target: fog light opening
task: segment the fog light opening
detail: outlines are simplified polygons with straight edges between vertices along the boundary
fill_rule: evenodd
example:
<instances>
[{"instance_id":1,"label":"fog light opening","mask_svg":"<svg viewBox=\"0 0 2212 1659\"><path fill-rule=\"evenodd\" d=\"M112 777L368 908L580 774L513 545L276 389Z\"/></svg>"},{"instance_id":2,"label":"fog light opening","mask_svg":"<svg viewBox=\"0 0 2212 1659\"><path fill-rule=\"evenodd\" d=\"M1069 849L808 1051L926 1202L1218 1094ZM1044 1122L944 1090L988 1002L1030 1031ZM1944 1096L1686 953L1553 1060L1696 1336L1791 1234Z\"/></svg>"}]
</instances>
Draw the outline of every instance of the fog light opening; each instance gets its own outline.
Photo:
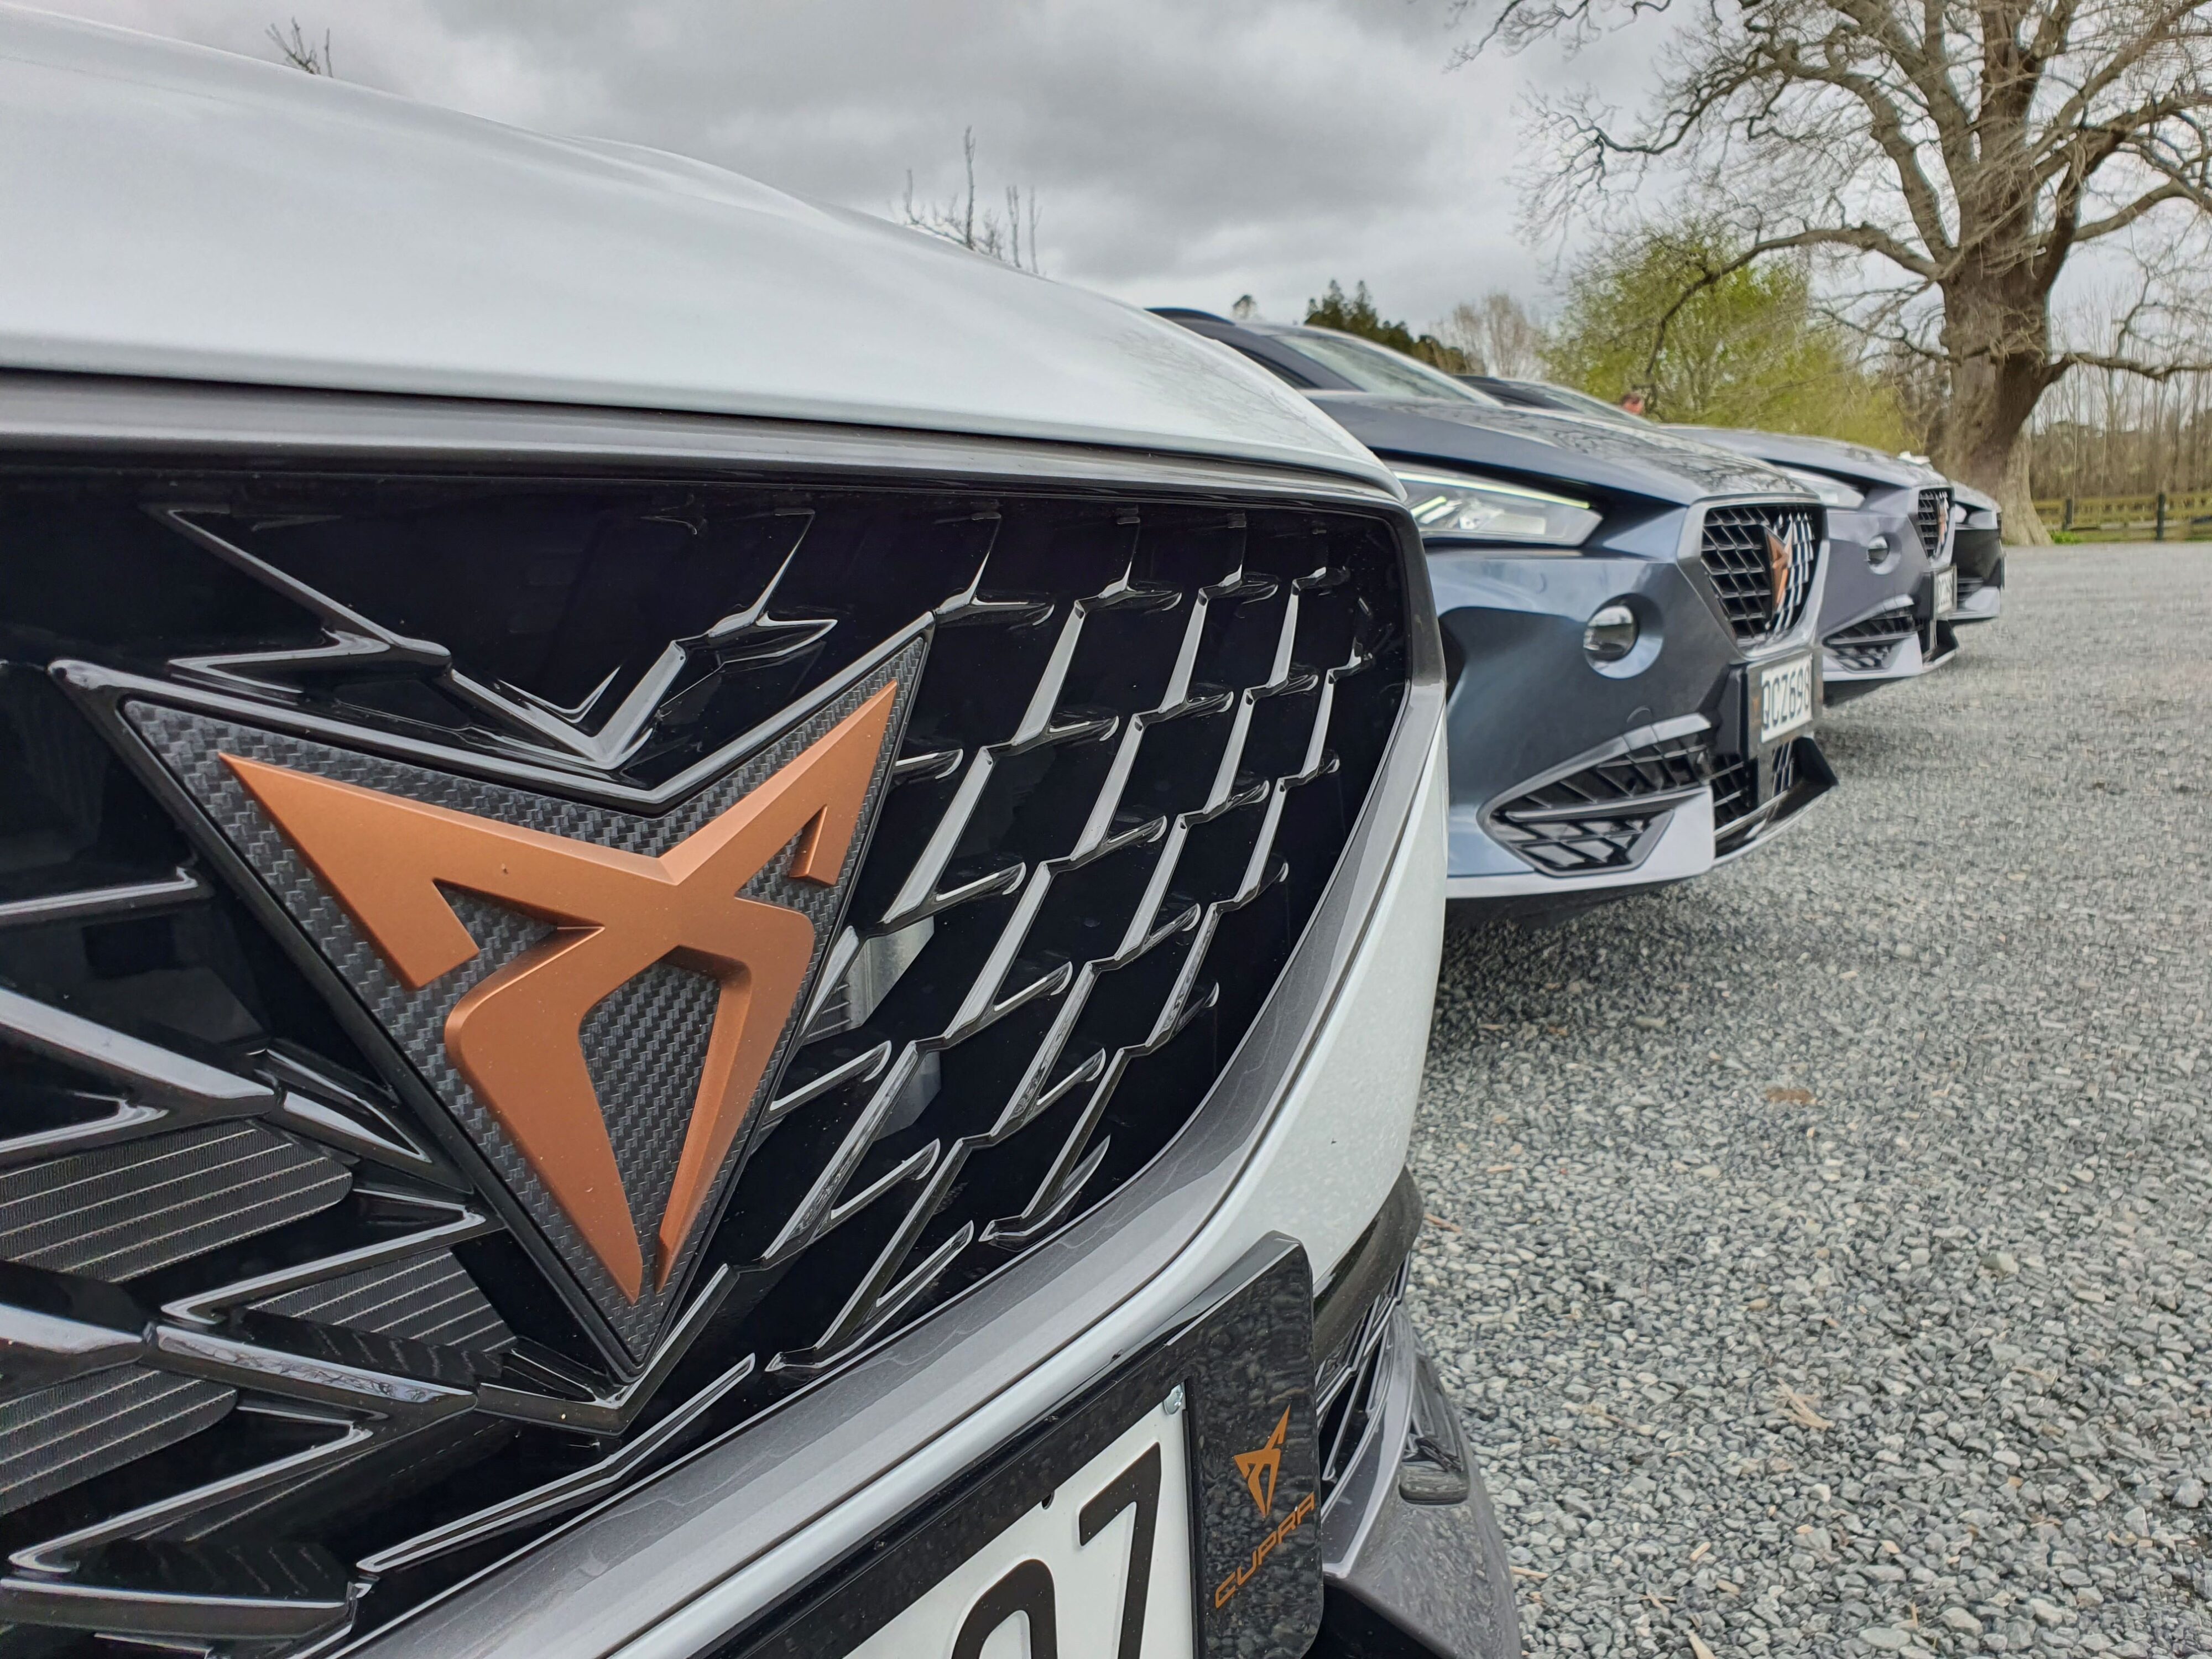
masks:
<instances>
[{"instance_id":1,"label":"fog light opening","mask_svg":"<svg viewBox=\"0 0 2212 1659\"><path fill-rule=\"evenodd\" d=\"M1602 606L1590 617L1585 629L1583 641L1586 653L1595 664L1608 665L1620 662L1629 655L1638 643L1640 629L1635 615L1626 605L1616 602Z\"/></svg>"},{"instance_id":2,"label":"fog light opening","mask_svg":"<svg viewBox=\"0 0 2212 1659\"><path fill-rule=\"evenodd\" d=\"M1869 565L1880 565L1888 558L1892 550L1892 546L1887 535L1878 533L1866 544L1866 556Z\"/></svg>"}]
</instances>

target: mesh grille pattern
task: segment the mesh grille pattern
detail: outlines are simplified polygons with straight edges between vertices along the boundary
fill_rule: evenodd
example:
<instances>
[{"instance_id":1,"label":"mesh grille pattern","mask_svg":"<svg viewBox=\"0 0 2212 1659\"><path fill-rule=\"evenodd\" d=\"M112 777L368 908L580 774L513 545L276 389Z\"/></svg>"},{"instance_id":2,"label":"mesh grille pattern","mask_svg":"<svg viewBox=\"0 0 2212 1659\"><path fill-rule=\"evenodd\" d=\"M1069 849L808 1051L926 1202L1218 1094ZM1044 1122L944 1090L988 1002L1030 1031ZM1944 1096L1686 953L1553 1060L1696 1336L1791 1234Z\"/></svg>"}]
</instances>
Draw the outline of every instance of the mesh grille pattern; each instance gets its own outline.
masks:
<instances>
[{"instance_id":1,"label":"mesh grille pattern","mask_svg":"<svg viewBox=\"0 0 2212 1659\"><path fill-rule=\"evenodd\" d=\"M1865 619L1827 635L1823 642L1848 668L1864 672L1887 666L1899 645L1915 634L1917 624L1910 608L1902 607Z\"/></svg>"},{"instance_id":2,"label":"mesh grille pattern","mask_svg":"<svg viewBox=\"0 0 2212 1659\"><path fill-rule=\"evenodd\" d=\"M107 1370L19 1390L0 1410L9 1466L29 1473L0 1500L0 1549L35 1567L9 1615L50 1654L104 1650L83 1609L112 1592L139 1629L174 1596L195 1644L325 1642L343 1624L371 1629L703 1437L734 1428L1045 1238L1142 1170L1191 1118L1267 999L1334 872L1387 748L1405 690L1404 540L1385 513L1179 498L686 483L147 474L15 474L0 496L0 652L52 671L0 678L0 1297L79 1322L76 1349L112 1349ZM441 1025L463 984L398 988L275 827L233 799L210 757L223 749L652 854L766 775L785 739L896 665L912 698L842 903L815 903L818 971L690 1276L629 1331L598 1323L526 1177L442 1071ZM601 1002L580 1036L634 1204L652 1213L707 1041L697 977L672 960ZM455 894L481 976L545 936L544 920ZM756 896L798 901L779 861Z\"/></svg>"},{"instance_id":3,"label":"mesh grille pattern","mask_svg":"<svg viewBox=\"0 0 2212 1659\"><path fill-rule=\"evenodd\" d=\"M1940 566L1947 561L1951 552L1951 528L1952 492L1943 487L1920 489L1916 499L1915 525L1923 549L1932 564Z\"/></svg>"},{"instance_id":4,"label":"mesh grille pattern","mask_svg":"<svg viewBox=\"0 0 2212 1659\"><path fill-rule=\"evenodd\" d=\"M1711 772L1711 752L1703 737L1692 737L1639 748L1520 794L1492 811L1493 833L1539 868L1557 875L1579 874L1628 867L1639 860L1674 801L1650 799L1699 786Z\"/></svg>"},{"instance_id":5,"label":"mesh grille pattern","mask_svg":"<svg viewBox=\"0 0 2212 1659\"><path fill-rule=\"evenodd\" d=\"M1700 556L1737 640L1753 642L1787 634L1802 617L1811 590L1818 550L1818 524L1813 510L1795 505L1744 504L1716 507L1707 510L1701 536ZM1778 586L1774 546L1778 543L1788 550L1787 569Z\"/></svg>"}]
</instances>

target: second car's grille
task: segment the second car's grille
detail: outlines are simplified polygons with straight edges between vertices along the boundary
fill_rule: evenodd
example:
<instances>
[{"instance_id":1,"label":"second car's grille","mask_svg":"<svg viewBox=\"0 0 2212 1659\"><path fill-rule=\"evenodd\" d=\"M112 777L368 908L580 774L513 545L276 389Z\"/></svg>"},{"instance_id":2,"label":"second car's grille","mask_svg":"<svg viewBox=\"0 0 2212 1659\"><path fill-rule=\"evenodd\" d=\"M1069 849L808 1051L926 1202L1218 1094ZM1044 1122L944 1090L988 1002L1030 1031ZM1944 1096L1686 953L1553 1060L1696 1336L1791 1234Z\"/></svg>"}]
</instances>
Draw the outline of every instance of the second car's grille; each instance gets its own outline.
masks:
<instances>
[{"instance_id":1,"label":"second car's grille","mask_svg":"<svg viewBox=\"0 0 2212 1659\"><path fill-rule=\"evenodd\" d=\"M1787 634L1804 614L1818 560L1820 526L1814 510L1793 505L1754 503L1717 506L1707 509L1701 531L1700 557L1737 640L1753 644Z\"/></svg>"},{"instance_id":2,"label":"second car's grille","mask_svg":"<svg viewBox=\"0 0 2212 1659\"><path fill-rule=\"evenodd\" d=\"M1849 669L1861 672L1880 670L1887 665L1898 647L1916 632L1917 623L1909 605L1865 619L1827 635L1822 643Z\"/></svg>"},{"instance_id":3,"label":"second car's grille","mask_svg":"<svg viewBox=\"0 0 2212 1659\"><path fill-rule=\"evenodd\" d=\"M1002 489L107 471L16 473L0 504L0 1318L53 1340L12 1350L0 1394L0 1621L46 1656L130 1639L258 1653L378 1625L703 1438L733 1429L1020 1255L1130 1179L1188 1122L1262 1006L1335 869L1393 732L1406 685L1405 547L1387 511ZM816 817L743 893L762 904L816 905L819 973L791 1019L697 1243L625 1300L588 1273L440 1030L289 829L240 793L240 764L337 784L563 848L573 860L654 859L760 783L801 738L895 684L901 701L867 798L874 821L841 884L787 896L828 819ZM664 1216L719 994L700 961L679 949L596 1005L579 1034L629 1204ZM588 930L559 908L499 903L462 884L432 901L479 988L558 959Z\"/></svg>"},{"instance_id":4,"label":"second car's grille","mask_svg":"<svg viewBox=\"0 0 2212 1659\"><path fill-rule=\"evenodd\" d=\"M1637 748L1530 789L1490 811L1492 831L1516 852L1547 873L1574 876L1632 866L1648 849L1670 810L1702 786L1712 769L1709 747L1701 734Z\"/></svg>"},{"instance_id":5,"label":"second car's grille","mask_svg":"<svg viewBox=\"0 0 2212 1659\"><path fill-rule=\"evenodd\" d=\"M1951 550L1952 491L1945 488L1921 489L1916 501L1915 526L1923 550L1930 563L1940 566L1946 562Z\"/></svg>"}]
</instances>

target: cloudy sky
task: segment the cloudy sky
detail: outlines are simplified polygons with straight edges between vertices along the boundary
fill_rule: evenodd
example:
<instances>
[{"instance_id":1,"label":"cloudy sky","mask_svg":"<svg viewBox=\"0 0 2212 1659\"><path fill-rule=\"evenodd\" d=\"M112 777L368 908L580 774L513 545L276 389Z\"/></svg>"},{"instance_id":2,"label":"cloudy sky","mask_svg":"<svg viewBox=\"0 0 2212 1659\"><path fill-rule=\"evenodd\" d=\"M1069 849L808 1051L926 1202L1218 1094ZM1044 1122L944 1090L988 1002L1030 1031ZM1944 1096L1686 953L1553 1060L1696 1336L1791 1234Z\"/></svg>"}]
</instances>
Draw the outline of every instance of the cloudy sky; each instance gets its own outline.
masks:
<instances>
[{"instance_id":1,"label":"cloudy sky","mask_svg":"<svg viewBox=\"0 0 2212 1659\"><path fill-rule=\"evenodd\" d=\"M47 8L273 58L267 27L295 19L318 44L327 29L340 77L534 128L624 139L704 157L799 193L894 216L911 169L922 201L946 198L958 186L963 129L974 128L986 198L1016 182L1036 192L1046 272L1142 302L1224 308L1249 291L1268 316L1293 317L1329 278L1368 281L1386 313L1423 326L1492 287L1541 301L1553 250L1524 246L1516 220L1521 95L1532 86L1596 77L1634 83L1626 50L1598 51L1577 62L1499 58L1452 70L1453 46L1466 35L1445 0L349 0L343 5L251 0L43 0Z\"/></svg>"}]
</instances>

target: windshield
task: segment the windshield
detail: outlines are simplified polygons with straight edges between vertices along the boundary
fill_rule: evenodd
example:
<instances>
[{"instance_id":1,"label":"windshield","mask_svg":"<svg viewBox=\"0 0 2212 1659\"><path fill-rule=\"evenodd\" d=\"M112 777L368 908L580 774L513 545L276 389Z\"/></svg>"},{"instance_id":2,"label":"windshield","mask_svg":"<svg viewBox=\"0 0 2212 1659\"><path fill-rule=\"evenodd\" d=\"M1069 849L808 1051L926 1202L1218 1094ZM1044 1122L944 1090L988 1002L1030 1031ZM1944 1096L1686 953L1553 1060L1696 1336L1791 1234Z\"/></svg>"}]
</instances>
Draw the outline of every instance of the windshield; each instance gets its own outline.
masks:
<instances>
[{"instance_id":1,"label":"windshield","mask_svg":"<svg viewBox=\"0 0 2212 1659\"><path fill-rule=\"evenodd\" d=\"M1576 389L1549 383L1531 383L1566 411L1649 429L1650 423L1648 419Z\"/></svg>"},{"instance_id":2,"label":"windshield","mask_svg":"<svg viewBox=\"0 0 2212 1659\"><path fill-rule=\"evenodd\" d=\"M1498 401L1407 356L1354 337L1326 331L1305 329L1276 337L1281 344L1350 380L1361 391L1375 393L1471 402L1495 407Z\"/></svg>"}]
</instances>

